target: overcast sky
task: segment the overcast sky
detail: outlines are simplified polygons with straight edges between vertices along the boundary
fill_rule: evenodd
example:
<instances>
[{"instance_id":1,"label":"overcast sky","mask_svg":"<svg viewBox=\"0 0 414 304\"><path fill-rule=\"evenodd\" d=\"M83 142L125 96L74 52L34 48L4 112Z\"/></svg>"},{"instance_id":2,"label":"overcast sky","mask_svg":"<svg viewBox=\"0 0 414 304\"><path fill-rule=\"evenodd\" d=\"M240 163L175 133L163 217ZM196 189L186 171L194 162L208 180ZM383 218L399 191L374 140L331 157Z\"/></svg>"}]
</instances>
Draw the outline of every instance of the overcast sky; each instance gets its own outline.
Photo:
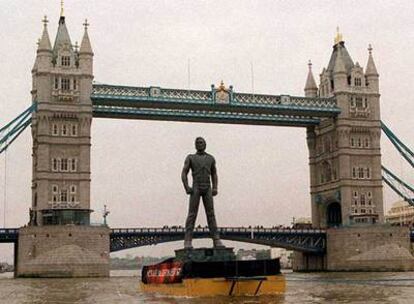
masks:
<instances>
[{"instance_id":1,"label":"overcast sky","mask_svg":"<svg viewBox=\"0 0 414 304\"><path fill-rule=\"evenodd\" d=\"M410 147L414 146L412 134L414 107L414 36L414 1L183 1L65 0L66 20L72 42L82 40L84 18L90 22L89 34L93 48L95 81L100 83L183 88L188 88L188 62L190 62L190 89L210 90L210 84L232 84L236 92L253 92L251 66L254 72L254 89L255 93L302 95L308 69L307 62L311 58L316 79L329 60L336 30L339 25L351 57L365 68L368 56L367 47L371 42L375 62L380 75L382 120ZM195 136L204 136L207 141L207 151L216 157L219 177L219 195L214 199L218 224L224 226L289 224L293 217L310 217L308 157L304 128L241 126L129 120L94 119L92 129L92 207L95 211L92 221L100 222L103 205L107 204L111 212L108 221L111 227L126 227L183 225L186 217L188 200L181 183L180 175L185 156L194 150ZM0 57L0 126L4 125L30 105L31 73L36 51L36 43L42 32L41 20L46 13L49 19L49 34L53 45L60 12L60 0L0 0ZM28 210L31 203L31 136L28 128L0 159L0 226L3 227L4 199L6 195L6 227L16 227L28 223ZM406 164L383 136L382 141L383 164L413 183L414 179ZM172 249L180 247L181 242L128 250L133 254L170 254ZM386 210L399 198L384 188ZM0 258L12 259L11 246L1 244ZM204 211L201 207L197 224L206 225ZM6 162L7 183L3 180Z\"/></svg>"}]
</instances>

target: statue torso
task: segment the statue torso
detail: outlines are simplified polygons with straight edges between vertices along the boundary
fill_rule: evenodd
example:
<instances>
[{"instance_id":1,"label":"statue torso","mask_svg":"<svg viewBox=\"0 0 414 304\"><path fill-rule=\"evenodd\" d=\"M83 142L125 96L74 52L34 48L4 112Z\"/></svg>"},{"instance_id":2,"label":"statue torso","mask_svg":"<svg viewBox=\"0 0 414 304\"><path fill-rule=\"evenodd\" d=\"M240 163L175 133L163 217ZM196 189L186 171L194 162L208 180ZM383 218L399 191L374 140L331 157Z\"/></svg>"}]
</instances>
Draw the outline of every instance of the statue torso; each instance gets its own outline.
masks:
<instances>
[{"instance_id":1,"label":"statue torso","mask_svg":"<svg viewBox=\"0 0 414 304\"><path fill-rule=\"evenodd\" d=\"M188 156L190 160L190 167L192 171L193 184L203 188L206 187L210 187L210 178L211 174L212 166L215 165L215 160L213 156L207 153L199 154L191 154Z\"/></svg>"}]
</instances>

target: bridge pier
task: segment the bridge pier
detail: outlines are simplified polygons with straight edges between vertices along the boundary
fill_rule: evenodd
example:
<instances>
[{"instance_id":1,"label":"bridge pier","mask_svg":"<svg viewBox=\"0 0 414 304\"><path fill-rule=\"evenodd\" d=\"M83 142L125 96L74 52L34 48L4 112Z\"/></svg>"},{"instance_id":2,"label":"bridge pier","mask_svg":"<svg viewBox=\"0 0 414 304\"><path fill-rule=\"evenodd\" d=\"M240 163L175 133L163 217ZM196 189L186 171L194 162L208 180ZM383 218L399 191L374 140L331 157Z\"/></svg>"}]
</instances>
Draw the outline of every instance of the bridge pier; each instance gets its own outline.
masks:
<instances>
[{"instance_id":1,"label":"bridge pier","mask_svg":"<svg viewBox=\"0 0 414 304\"><path fill-rule=\"evenodd\" d=\"M371 225L367 226L356 226L327 229L327 271L410 271L414 270L414 258L412 254L410 236L410 231L408 227L398 227L386 225Z\"/></svg>"},{"instance_id":2,"label":"bridge pier","mask_svg":"<svg viewBox=\"0 0 414 304\"><path fill-rule=\"evenodd\" d=\"M110 229L106 227L78 226L71 225L64 226L32 226L20 228L18 244L16 245L15 258L17 255L17 266L15 270L15 276L20 277L109 277L109 237Z\"/></svg>"},{"instance_id":3,"label":"bridge pier","mask_svg":"<svg viewBox=\"0 0 414 304\"><path fill-rule=\"evenodd\" d=\"M303 252L294 252L293 267L294 271L414 271L414 259L412 246L410 238L410 231L408 227L397 227L385 225L371 225L369 226L353 226L327 229L326 250L326 254L320 255Z\"/></svg>"},{"instance_id":4,"label":"bridge pier","mask_svg":"<svg viewBox=\"0 0 414 304\"><path fill-rule=\"evenodd\" d=\"M304 252L294 251L293 254L293 260L292 267L293 271L300 272L323 271L327 270L326 269L326 254L317 254Z\"/></svg>"}]
</instances>

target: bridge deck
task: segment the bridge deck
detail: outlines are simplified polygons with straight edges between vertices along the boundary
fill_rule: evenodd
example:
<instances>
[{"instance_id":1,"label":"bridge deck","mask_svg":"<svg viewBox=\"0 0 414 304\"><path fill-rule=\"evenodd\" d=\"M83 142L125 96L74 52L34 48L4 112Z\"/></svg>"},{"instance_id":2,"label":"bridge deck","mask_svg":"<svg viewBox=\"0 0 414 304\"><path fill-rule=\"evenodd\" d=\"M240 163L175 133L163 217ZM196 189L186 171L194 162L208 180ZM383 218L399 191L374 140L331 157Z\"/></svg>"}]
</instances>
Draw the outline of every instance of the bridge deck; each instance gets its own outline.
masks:
<instances>
[{"instance_id":1,"label":"bridge deck","mask_svg":"<svg viewBox=\"0 0 414 304\"><path fill-rule=\"evenodd\" d=\"M167 89L156 87L134 87L99 84L94 84L91 98L94 106L93 111L95 117L181 121L245 124L268 125L297 126L301 127L319 124L321 117L334 117L341 113L334 98L312 98L283 95L271 95L234 93L231 89L226 92L228 99L223 101L218 98L218 91L214 88L210 91Z\"/></svg>"}]
</instances>

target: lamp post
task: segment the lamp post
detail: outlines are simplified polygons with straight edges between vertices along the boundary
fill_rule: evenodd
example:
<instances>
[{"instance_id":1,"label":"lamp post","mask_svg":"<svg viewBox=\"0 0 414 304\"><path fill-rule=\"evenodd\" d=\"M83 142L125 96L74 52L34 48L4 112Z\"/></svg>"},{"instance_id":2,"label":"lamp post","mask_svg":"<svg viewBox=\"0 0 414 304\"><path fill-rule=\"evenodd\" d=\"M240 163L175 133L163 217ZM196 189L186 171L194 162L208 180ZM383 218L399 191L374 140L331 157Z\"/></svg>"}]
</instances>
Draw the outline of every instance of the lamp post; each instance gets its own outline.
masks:
<instances>
[{"instance_id":1,"label":"lamp post","mask_svg":"<svg viewBox=\"0 0 414 304\"><path fill-rule=\"evenodd\" d=\"M107 226L106 217L109 215L110 211L108 210L106 205L104 205L103 216L104 221L104 225Z\"/></svg>"}]
</instances>

